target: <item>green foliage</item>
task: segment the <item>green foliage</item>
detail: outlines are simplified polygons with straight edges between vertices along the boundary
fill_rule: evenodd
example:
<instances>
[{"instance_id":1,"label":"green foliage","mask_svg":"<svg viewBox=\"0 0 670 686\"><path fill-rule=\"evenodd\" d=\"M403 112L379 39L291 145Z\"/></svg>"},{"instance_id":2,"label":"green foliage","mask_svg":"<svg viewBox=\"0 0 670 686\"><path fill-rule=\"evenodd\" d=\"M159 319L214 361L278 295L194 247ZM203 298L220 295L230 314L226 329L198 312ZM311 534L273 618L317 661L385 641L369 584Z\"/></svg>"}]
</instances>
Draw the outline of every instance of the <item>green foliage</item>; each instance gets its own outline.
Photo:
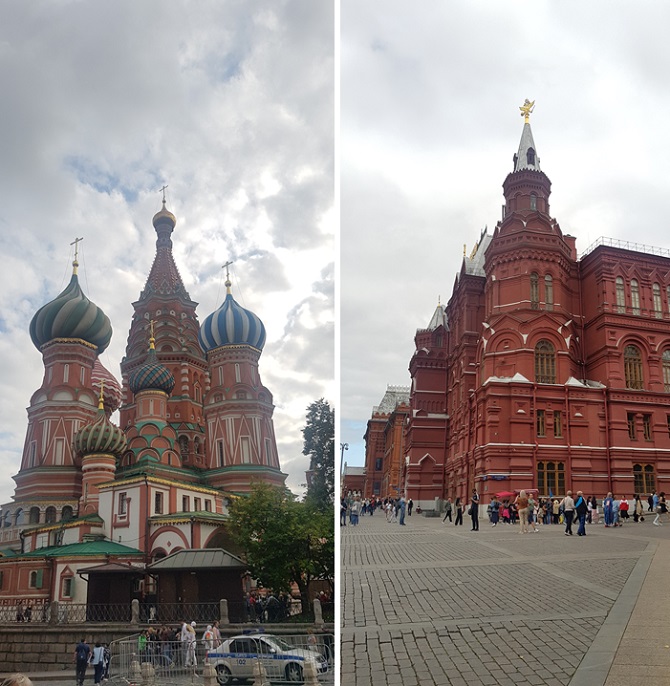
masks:
<instances>
[{"instance_id":1,"label":"green foliage","mask_svg":"<svg viewBox=\"0 0 670 686\"><path fill-rule=\"evenodd\" d=\"M309 405L306 420L306 425L303 430L304 443L303 454L310 456L310 472L306 500L316 507L331 511L334 500L334 481L335 475L334 452L334 411L327 402L322 398Z\"/></svg>"},{"instance_id":2,"label":"green foliage","mask_svg":"<svg viewBox=\"0 0 670 686\"><path fill-rule=\"evenodd\" d=\"M236 499L230 506L229 531L236 544L243 550L252 575L263 585L277 592L290 590L291 582L298 583L303 600L303 612L308 607L307 588L312 579L326 579L332 582L334 575L334 548L333 515L315 508L307 502L297 502L289 491L265 484L255 485L248 497Z\"/></svg>"}]
</instances>

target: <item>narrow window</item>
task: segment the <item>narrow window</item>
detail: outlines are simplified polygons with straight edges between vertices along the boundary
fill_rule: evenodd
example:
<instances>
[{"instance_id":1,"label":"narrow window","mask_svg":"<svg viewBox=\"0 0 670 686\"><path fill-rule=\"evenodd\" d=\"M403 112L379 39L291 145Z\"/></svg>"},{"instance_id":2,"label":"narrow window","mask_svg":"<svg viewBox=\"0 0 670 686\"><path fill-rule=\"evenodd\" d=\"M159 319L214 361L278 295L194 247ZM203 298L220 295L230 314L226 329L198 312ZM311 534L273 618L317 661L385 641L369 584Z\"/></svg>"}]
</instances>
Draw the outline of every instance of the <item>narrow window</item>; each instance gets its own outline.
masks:
<instances>
[{"instance_id":1,"label":"narrow window","mask_svg":"<svg viewBox=\"0 0 670 686\"><path fill-rule=\"evenodd\" d=\"M530 301L532 309L539 309L539 278L537 273L533 272L530 276Z\"/></svg>"},{"instance_id":2,"label":"narrow window","mask_svg":"<svg viewBox=\"0 0 670 686\"><path fill-rule=\"evenodd\" d=\"M213 511L211 509L211 500L207 499L204 500L205 511L209 512Z\"/></svg>"},{"instance_id":3,"label":"narrow window","mask_svg":"<svg viewBox=\"0 0 670 686\"><path fill-rule=\"evenodd\" d=\"M269 438L265 438L265 451L266 465L270 466L272 463L272 458L271 441Z\"/></svg>"},{"instance_id":4,"label":"narrow window","mask_svg":"<svg viewBox=\"0 0 670 686\"><path fill-rule=\"evenodd\" d=\"M653 303L654 313L655 317L660 319L663 315L662 310L662 306L661 291L659 283L654 283L652 288L653 296Z\"/></svg>"},{"instance_id":5,"label":"narrow window","mask_svg":"<svg viewBox=\"0 0 670 686\"><path fill-rule=\"evenodd\" d=\"M182 511L185 512L189 512L190 510L190 500L189 496L183 496L182 499Z\"/></svg>"},{"instance_id":6,"label":"narrow window","mask_svg":"<svg viewBox=\"0 0 670 686\"><path fill-rule=\"evenodd\" d=\"M651 414L643 414L643 431L644 439L648 441L652 441Z\"/></svg>"},{"instance_id":7,"label":"narrow window","mask_svg":"<svg viewBox=\"0 0 670 686\"><path fill-rule=\"evenodd\" d=\"M640 315L640 300L639 285L637 279L632 279L630 284L631 292L631 303L632 311L634 315Z\"/></svg>"},{"instance_id":8,"label":"narrow window","mask_svg":"<svg viewBox=\"0 0 670 686\"><path fill-rule=\"evenodd\" d=\"M546 419L544 410L536 410L536 432L538 437L542 437L546 436Z\"/></svg>"},{"instance_id":9,"label":"narrow window","mask_svg":"<svg viewBox=\"0 0 670 686\"><path fill-rule=\"evenodd\" d=\"M642 359L640 350L636 346L630 345L625 347L624 352L624 371L626 387L632 389L640 390L644 388L643 380Z\"/></svg>"},{"instance_id":10,"label":"narrow window","mask_svg":"<svg viewBox=\"0 0 670 686\"><path fill-rule=\"evenodd\" d=\"M194 497L194 511L198 512L201 511L201 499L197 497Z\"/></svg>"},{"instance_id":11,"label":"narrow window","mask_svg":"<svg viewBox=\"0 0 670 686\"><path fill-rule=\"evenodd\" d=\"M68 383L69 379L69 364L64 364L63 371L63 383Z\"/></svg>"},{"instance_id":12,"label":"narrow window","mask_svg":"<svg viewBox=\"0 0 670 686\"><path fill-rule=\"evenodd\" d=\"M237 383L240 383L241 381L240 367L239 363L235 363L235 378Z\"/></svg>"},{"instance_id":13,"label":"narrow window","mask_svg":"<svg viewBox=\"0 0 670 686\"><path fill-rule=\"evenodd\" d=\"M240 441L241 455L241 460L243 464L247 464L251 462L250 442L248 437L241 437Z\"/></svg>"},{"instance_id":14,"label":"narrow window","mask_svg":"<svg viewBox=\"0 0 670 686\"><path fill-rule=\"evenodd\" d=\"M376 458L375 463L375 471L381 471L383 458Z\"/></svg>"},{"instance_id":15,"label":"narrow window","mask_svg":"<svg viewBox=\"0 0 670 686\"><path fill-rule=\"evenodd\" d=\"M127 493L119 493L118 500L118 510L119 516L123 517L127 515Z\"/></svg>"},{"instance_id":16,"label":"narrow window","mask_svg":"<svg viewBox=\"0 0 670 686\"><path fill-rule=\"evenodd\" d=\"M636 440L635 413L627 413L628 435L631 440Z\"/></svg>"},{"instance_id":17,"label":"narrow window","mask_svg":"<svg viewBox=\"0 0 670 686\"><path fill-rule=\"evenodd\" d=\"M163 514L163 492L155 492L154 510L155 514Z\"/></svg>"},{"instance_id":18,"label":"narrow window","mask_svg":"<svg viewBox=\"0 0 670 686\"><path fill-rule=\"evenodd\" d=\"M553 302L554 298L553 293L553 280L551 275L547 274L545 277L545 300L546 310L550 311L553 310Z\"/></svg>"},{"instance_id":19,"label":"narrow window","mask_svg":"<svg viewBox=\"0 0 670 686\"><path fill-rule=\"evenodd\" d=\"M537 196L535 193L531 193L530 198L530 209L533 210L537 210Z\"/></svg>"},{"instance_id":20,"label":"narrow window","mask_svg":"<svg viewBox=\"0 0 670 686\"><path fill-rule=\"evenodd\" d=\"M664 386L664 390L666 393L670 393L670 349L663 351L662 358L662 366Z\"/></svg>"},{"instance_id":21,"label":"narrow window","mask_svg":"<svg viewBox=\"0 0 670 686\"><path fill-rule=\"evenodd\" d=\"M71 598L73 589L73 577L63 577L62 592L62 597L67 598Z\"/></svg>"},{"instance_id":22,"label":"narrow window","mask_svg":"<svg viewBox=\"0 0 670 686\"><path fill-rule=\"evenodd\" d=\"M219 467L223 467L224 465L224 449L223 440L218 440L217 443L217 451L219 463Z\"/></svg>"},{"instance_id":23,"label":"narrow window","mask_svg":"<svg viewBox=\"0 0 670 686\"><path fill-rule=\"evenodd\" d=\"M64 461L64 439L60 438L55 439L54 462L55 465L63 465Z\"/></svg>"},{"instance_id":24,"label":"narrow window","mask_svg":"<svg viewBox=\"0 0 670 686\"><path fill-rule=\"evenodd\" d=\"M529 147L527 151L527 161L528 165L530 165L534 166L535 164L535 152L533 148Z\"/></svg>"},{"instance_id":25,"label":"narrow window","mask_svg":"<svg viewBox=\"0 0 670 686\"><path fill-rule=\"evenodd\" d=\"M560 411L555 411L553 416L554 420L554 436L558 438L562 438L562 415Z\"/></svg>"},{"instance_id":26,"label":"narrow window","mask_svg":"<svg viewBox=\"0 0 670 686\"><path fill-rule=\"evenodd\" d=\"M625 313L625 292L624 281L622 277L616 277L616 297L617 313Z\"/></svg>"}]
</instances>

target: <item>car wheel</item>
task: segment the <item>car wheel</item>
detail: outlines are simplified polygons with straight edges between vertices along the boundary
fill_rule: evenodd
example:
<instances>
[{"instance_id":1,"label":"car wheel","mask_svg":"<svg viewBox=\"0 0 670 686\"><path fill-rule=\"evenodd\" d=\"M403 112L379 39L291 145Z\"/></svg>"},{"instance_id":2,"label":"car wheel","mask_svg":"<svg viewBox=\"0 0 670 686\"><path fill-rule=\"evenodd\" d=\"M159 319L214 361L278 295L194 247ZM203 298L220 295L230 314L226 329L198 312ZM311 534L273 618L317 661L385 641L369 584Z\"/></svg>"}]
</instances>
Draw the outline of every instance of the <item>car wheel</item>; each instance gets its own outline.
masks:
<instances>
[{"instance_id":1,"label":"car wheel","mask_svg":"<svg viewBox=\"0 0 670 686\"><path fill-rule=\"evenodd\" d=\"M216 673L217 683L220 685L225 686L232 683L233 679L230 669L224 665L216 665Z\"/></svg>"},{"instance_id":2,"label":"car wheel","mask_svg":"<svg viewBox=\"0 0 670 686\"><path fill-rule=\"evenodd\" d=\"M289 663L286 668L286 680L291 683L303 683L303 672L302 668L299 664L295 663Z\"/></svg>"}]
</instances>

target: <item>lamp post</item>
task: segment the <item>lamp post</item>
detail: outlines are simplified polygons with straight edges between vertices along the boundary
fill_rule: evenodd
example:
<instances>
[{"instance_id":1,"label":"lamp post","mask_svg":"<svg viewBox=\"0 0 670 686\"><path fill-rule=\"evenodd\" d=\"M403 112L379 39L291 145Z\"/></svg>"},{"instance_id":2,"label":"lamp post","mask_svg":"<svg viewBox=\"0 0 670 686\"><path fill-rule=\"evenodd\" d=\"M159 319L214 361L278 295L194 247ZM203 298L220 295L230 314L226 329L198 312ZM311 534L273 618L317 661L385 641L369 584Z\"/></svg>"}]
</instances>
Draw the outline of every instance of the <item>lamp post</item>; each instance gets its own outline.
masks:
<instances>
[{"instance_id":1,"label":"lamp post","mask_svg":"<svg viewBox=\"0 0 670 686\"><path fill-rule=\"evenodd\" d=\"M349 447L348 443L340 443L341 454L340 471L340 492L341 496L343 495L344 485L344 476L345 470L344 453L346 449L347 451Z\"/></svg>"}]
</instances>

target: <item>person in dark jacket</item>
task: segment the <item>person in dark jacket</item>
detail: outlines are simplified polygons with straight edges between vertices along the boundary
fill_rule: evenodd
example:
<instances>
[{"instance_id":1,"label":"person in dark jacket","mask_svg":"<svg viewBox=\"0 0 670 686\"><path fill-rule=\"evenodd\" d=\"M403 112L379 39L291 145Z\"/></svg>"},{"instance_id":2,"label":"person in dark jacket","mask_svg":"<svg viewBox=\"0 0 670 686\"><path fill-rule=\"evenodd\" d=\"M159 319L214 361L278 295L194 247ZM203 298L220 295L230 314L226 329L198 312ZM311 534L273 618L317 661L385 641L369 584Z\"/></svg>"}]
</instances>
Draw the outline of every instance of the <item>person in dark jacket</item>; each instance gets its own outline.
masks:
<instances>
[{"instance_id":1,"label":"person in dark jacket","mask_svg":"<svg viewBox=\"0 0 670 686\"><path fill-rule=\"evenodd\" d=\"M585 526L588 507L582 491L577 491L577 498L575 502L575 511L579 522L577 534L579 536L586 536Z\"/></svg>"}]
</instances>

